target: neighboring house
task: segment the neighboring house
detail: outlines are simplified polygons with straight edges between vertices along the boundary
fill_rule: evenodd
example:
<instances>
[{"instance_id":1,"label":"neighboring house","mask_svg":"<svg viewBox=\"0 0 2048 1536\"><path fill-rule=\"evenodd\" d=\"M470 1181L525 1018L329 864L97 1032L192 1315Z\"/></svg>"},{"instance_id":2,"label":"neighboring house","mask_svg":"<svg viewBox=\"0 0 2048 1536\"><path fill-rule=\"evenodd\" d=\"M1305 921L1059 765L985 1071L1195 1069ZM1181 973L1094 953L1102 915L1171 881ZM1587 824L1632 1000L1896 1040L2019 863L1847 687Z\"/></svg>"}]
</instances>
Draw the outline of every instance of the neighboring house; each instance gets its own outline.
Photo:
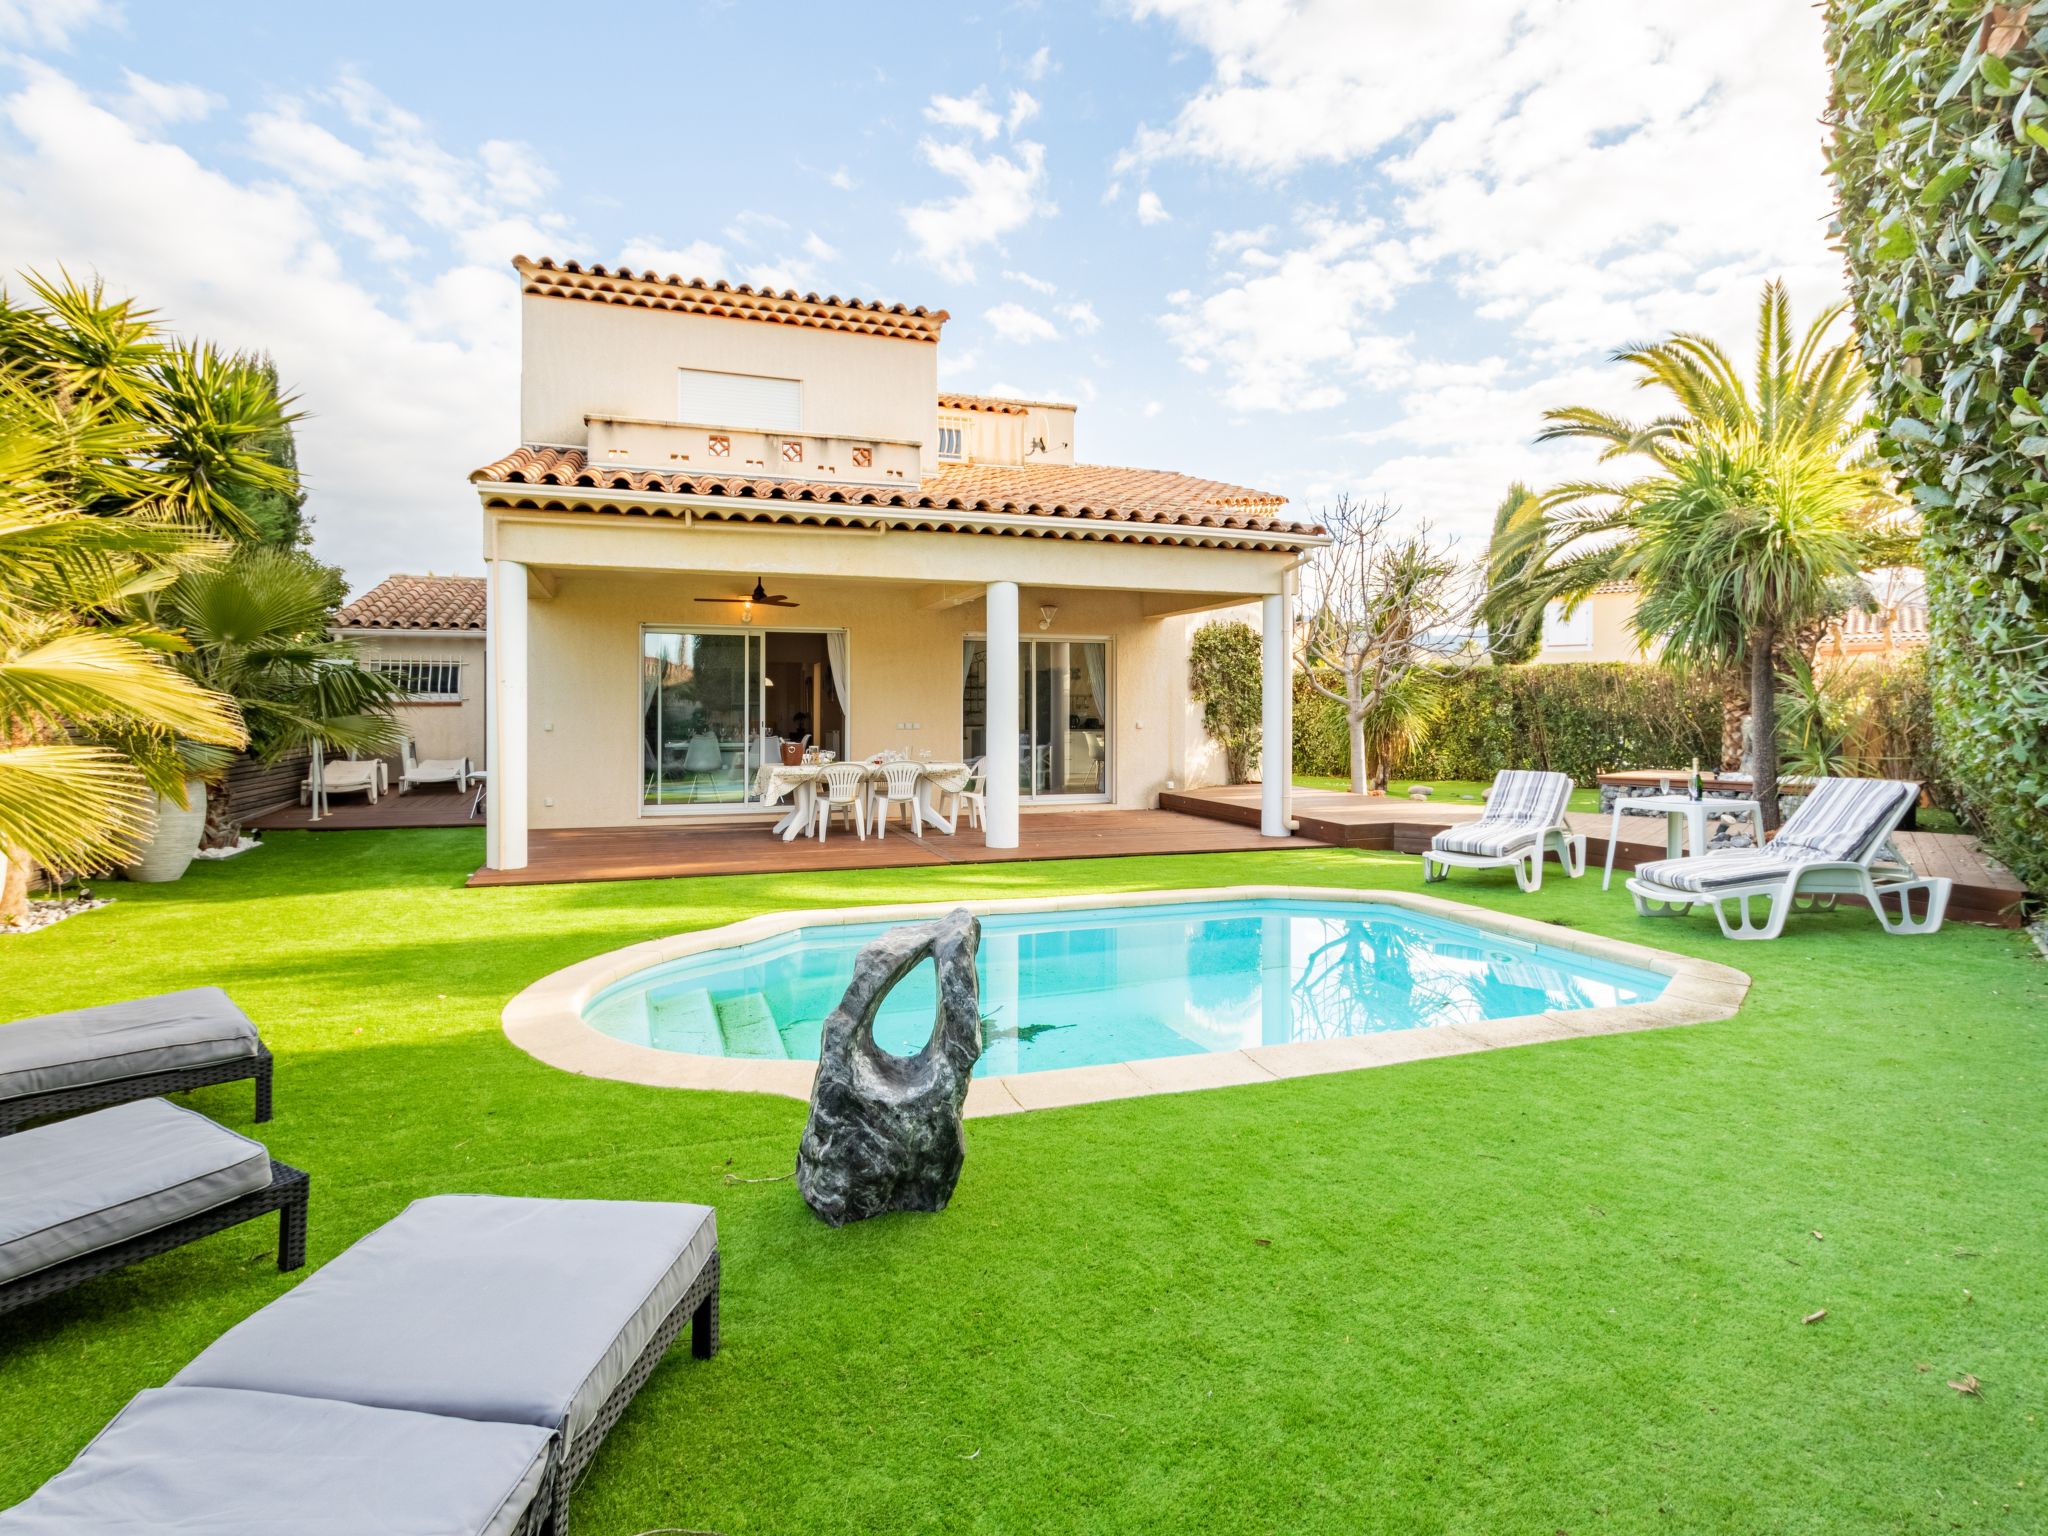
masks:
<instances>
[{"instance_id":1,"label":"neighboring house","mask_svg":"<svg viewBox=\"0 0 2048 1536\"><path fill-rule=\"evenodd\" d=\"M490 598L493 690L489 863L523 868L529 828L614 827L762 815L755 774L783 740L806 736L845 755L989 756L988 845L1015 847L1019 807L1151 807L1161 789L1189 781L1209 754L1187 696L1186 637L1196 615L1256 601L1267 627L1272 758L1284 761L1294 570L1322 530L1280 519L1281 496L1175 472L1090 466L1074 460L1075 406L946 393L936 383L944 312L518 258L523 338L520 444L471 476L482 502ZM1285 774L1265 793L1264 828L1285 836Z\"/></svg>"},{"instance_id":2,"label":"neighboring house","mask_svg":"<svg viewBox=\"0 0 2048 1536\"><path fill-rule=\"evenodd\" d=\"M396 714L421 759L469 758L478 769L488 765L485 713L486 583L482 577L393 575L338 611L335 632L355 642L367 666L399 677L408 697Z\"/></svg>"},{"instance_id":3,"label":"neighboring house","mask_svg":"<svg viewBox=\"0 0 2048 1536\"><path fill-rule=\"evenodd\" d=\"M1636 608L1636 589L1631 582L1603 583L1567 616L1561 603L1550 603L1545 612L1541 646L1530 659L1532 663L1643 661L1654 659L1655 650L1640 647L1630 625ZM1829 626L1816 651L1821 660L1887 656L1920 647L1927 639L1927 613L1924 583L1917 572L1879 572L1868 578L1877 606L1844 615Z\"/></svg>"},{"instance_id":4,"label":"neighboring house","mask_svg":"<svg viewBox=\"0 0 2048 1536\"><path fill-rule=\"evenodd\" d=\"M1548 603L1544 615L1540 646L1529 662L1536 664L1584 662L1631 662L1652 660L1656 652L1641 647L1630 625L1636 606L1636 588L1629 582L1605 582L1567 612L1564 603Z\"/></svg>"}]
</instances>

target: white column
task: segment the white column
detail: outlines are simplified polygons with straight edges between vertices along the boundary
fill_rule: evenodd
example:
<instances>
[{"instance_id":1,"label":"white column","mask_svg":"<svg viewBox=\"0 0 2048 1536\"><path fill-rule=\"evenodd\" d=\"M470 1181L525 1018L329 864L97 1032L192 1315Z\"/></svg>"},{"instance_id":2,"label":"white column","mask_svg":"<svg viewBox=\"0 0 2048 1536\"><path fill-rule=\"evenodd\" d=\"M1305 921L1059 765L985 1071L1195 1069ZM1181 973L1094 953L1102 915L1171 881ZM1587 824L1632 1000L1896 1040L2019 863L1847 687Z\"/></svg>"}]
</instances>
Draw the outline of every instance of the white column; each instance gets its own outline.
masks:
<instances>
[{"instance_id":1,"label":"white column","mask_svg":"<svg viewBox=\"0 0 2048 1536\"><path fill-rule=\"evenodd\" d=\"M986 699L987 775L985 781L985 846L1009 850L1019 845L1018 812L1020 764L1018 586L1015 582L999 581L988 584L986 595Z\"/></svg>"},{"instance_id":2,"label":"white column","mask_svg":"<svg viewBox=\"0 0 2048 1536\"><path fill-rule=\"evenodd\" d=\"M1288 783L1291 777L1291 747L1287 729L1288 697L1291 685L1291 604L1285 592L1264 597L1262 601L1261 833L1267 837L1289 836L1286 811Z\"/></svg>"},{"instance_id":3,"label":"white column","mask_svg":"<svg viewBox=\"0 0 2048 1536\"><path fill-rule=\"evenodd\" d=\"M528 713L527 706L528 632L527 568L521 563L497 558L490 562L487 589L491 679L489 700L491 740L488 841L490 868L519 870L528 864Z\"/></svg>"}]
</instances>

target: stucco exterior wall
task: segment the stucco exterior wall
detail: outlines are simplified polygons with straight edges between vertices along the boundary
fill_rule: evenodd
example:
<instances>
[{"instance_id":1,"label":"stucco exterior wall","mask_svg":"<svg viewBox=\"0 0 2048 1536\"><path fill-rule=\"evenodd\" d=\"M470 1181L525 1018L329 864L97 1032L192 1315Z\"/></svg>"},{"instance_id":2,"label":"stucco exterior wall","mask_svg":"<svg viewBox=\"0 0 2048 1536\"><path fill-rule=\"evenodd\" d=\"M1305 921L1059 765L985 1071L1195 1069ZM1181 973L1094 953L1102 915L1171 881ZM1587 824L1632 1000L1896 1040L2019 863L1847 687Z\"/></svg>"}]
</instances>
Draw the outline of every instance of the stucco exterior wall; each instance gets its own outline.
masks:
<instances>
[{"instance_id":1,"label":"stucco exterior wall","mask_svg":"<svg viewBox=\"0 0 2048 1536\"><path fill-rule=\"evenodd\" d=\"M521 442L586 445L585 414L677 421L679 368L798 379L803 383L803 429L808 433L910 440L922 444L924 473L936 467L937 345L924 342L529 295L522 297Z\"/></svg>"},{"instance_id":2,"label":"stucco exterior wall","mask_svg":"<svg viewBox=\"0 0 2048 1536\"><path fill-rule=\"evenodd\" d=\"M468 758L479 767L486 766L487 740L485 725L485 643L482 634L448 634L396 631L355 631L350 635L365 662L386 661L457 662L460 666L461 697L457 702L427 702L402 705L395 713L402 728L414 738L420 759Z\"/></svg>"},{"instance_id":3,"label":"stucco exterior wall","mask_svg":"<svg viewBox=\"0 0 2048 1536\"><path fill-rule=\"evenodd\" d=\"M674 812L642 812L639 638L643 625L707 626L733 623L733 614L694 601L733 590L731 576L562 571L554 579L555 595L530 604L529 732L531 824L536 828L618 826L674 817ZM983 604L978 598L935 609L919 605L925 590L908 584L812 580L803 583L800 609L758 614L753 629L844 629L848 632L849 750L858 757L889 749L947 759L961 753L963 641L984 628ZM1187 617L1146 618L1143 594L1117 591L1033 591L1022 591L1023 635L1033 638L1110 639L1111 803L1122 808L1149 808L1169 782L1185 783L1185 763L1192 746L1186 683ZM1049 630L1037 629L1039 601L1057 601L1059 611ZM1192 736L1204 741L1196 714Z\"/></svg>"},{"instance_id":4,"label":"stucco exterior wall","mask_svg":"<svg viewBox=\"0 0 2048 1536\"><path fill-rule=\"evenodd\" d=\"M1651 654L1639 645L1630 624L1638 600L1634 591L1603 591L1594 593L1575 609L1573 617L1564 627L1553 622L1554 614L1546 617L1542 644L1531 660L1537 663L1610 662L1633 662L1651 659ZM1579 643L1572 630L1583 631L1583 643Z\"/></svg>"}]
</instances>

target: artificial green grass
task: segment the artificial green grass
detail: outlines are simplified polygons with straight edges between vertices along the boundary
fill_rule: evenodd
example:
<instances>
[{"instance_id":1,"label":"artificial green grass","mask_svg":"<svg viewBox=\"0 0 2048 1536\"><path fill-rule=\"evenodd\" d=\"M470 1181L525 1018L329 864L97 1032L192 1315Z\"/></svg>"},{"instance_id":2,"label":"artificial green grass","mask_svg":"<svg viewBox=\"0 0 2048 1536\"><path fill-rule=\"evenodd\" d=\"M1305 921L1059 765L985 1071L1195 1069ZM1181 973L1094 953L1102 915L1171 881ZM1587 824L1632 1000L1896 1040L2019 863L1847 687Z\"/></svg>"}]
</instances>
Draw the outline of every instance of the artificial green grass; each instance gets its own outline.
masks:
<instances>
[{"instance_id":1,"label":"artificial green grass","mask_svg":"<svg viewBox=\"0 0 2048 1536\"><path fill-rule=\"evenodd\" d=\"M1424 781L1397 779L1389 781L1389 797L1405 798L1413 785L1420 783L1433 788L1433 801L1454 804L1469 802L1475 805L1483 803L1484 794L1489 785L1476 781ZM1350 785L1348 778L1297 774L1293 781L1297 787L1348 792ZM1574 788L1566 809L1577 812L1598 812L1600 795L1597 788Z\"/></svg>"},{"instance_id":2,"label":"artificial green grass","mask_svg":"<svg viewBox=\"0 0 2048 1536\"><path fill-rule=\"evenodd\" d=\"M313 1171L312 1265L430 1191L695 1200L717 1205L725 1263L725 1351L708 1365L673 1353L618 1426L576 1498L583 1536L672 1527L737 1533L2019 1531L2048 1529L2048 971L2017 934L1956 926L1931 939L1887 939L1866 912L1797 918L1774 944L1730 945L1704 919L1652 925L1591 877L1520 896L1507 873L1454 876L1450 896L1741 965L1756 983L1737 1019L1251 1087L978 1120L953 1207L832 1232L808 1214L791 1183L726 1183L787 1172L805 1111L792 1100L636 1088L554 1072L506 1043L496 1013L526 982L574 960L660 934L792 905L1275 881L1418 889L1413 858L1335 850L467 891L478 832L294 833L167 887L110 886L115 906L0 945L0 1018L215 981L232 991L278 1053L277 1119L260 1133L280 1157ZM54 1474L137 1389L162 1382L223 1330L280 1292L269 1223L236 1229L10 1317L0 1327L0 1507ZM229 1126L250 1127L247 1083L191 1096Z\"/></svg>"}]
</instances>

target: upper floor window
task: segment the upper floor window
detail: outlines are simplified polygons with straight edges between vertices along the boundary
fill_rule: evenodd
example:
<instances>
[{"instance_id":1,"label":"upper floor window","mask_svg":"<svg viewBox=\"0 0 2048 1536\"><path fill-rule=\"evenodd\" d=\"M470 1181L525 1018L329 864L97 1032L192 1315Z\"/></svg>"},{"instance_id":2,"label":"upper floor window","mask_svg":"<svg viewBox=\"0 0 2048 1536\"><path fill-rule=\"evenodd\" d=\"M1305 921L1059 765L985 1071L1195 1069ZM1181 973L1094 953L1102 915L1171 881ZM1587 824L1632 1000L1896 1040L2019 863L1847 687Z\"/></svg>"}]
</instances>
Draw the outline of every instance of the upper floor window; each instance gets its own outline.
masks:
<instances>
[{"instance_id":1,"label":"upper floor window","mask_svg":"<svg viewBox=\"0 0 2048 1536\"><path fill-rule=\"evenodd\" d=\"M966 428L964 422L942 420L938 427L938 458L959 460L965 457L965 442Z\"/></svg>"},{"instance_id":2,"label":"upper floor window","mask_svg":"<svg viewBox=\"0 0 2048 1536\"><path fill-rule=\"evenodd\" d=\"M462 663L455 661L395 660L369 660L368 669L394 678L410 700L417 701L440 701L459 700L462 696L461 676Z\"/></svg>"},{"instance_id":3,"label":"upper floor window","mask_svg":"<svg viewBox=\"0 0 2048 1536\"><path fill-rule=\"evenodd\" d=\"M1591 603L1581 602L1567 617L1564 603L1554 601L1546 605L1543 623L1543 644L1552 648L1589 648L1593 642Z\"/></svg>"},{"instance_id":4,"label":"upper floor window","mask_svg":"<svg viewBox=\"0 0 2048 1536\"><path fill-rule=\"evenodd\" d=\"M678 420L693 424L770 431L799 431L803 428L801 380L680 368Z\"/></svg>"}]
</instances>

